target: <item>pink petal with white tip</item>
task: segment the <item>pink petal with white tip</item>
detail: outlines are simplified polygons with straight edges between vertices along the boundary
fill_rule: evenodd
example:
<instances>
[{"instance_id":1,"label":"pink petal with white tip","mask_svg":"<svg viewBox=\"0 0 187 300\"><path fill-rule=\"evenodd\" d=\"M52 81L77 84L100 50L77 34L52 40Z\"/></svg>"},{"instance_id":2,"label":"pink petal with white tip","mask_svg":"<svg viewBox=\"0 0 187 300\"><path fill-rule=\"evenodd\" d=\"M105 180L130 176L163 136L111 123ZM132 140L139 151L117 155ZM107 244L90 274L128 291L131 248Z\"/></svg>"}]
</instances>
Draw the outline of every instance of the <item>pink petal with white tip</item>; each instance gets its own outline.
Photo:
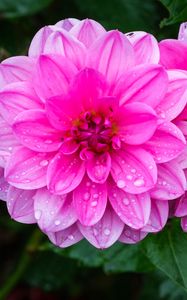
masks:
<instances>
[{"instance_id":1,"label":"pink petal with white tip","mask_svg":"<svg viewBox=\"0 0 187 300\"><path fill-rule=\"evenodd\" d=\"M0 88L2 88L7 84L19 81L27 81L31 79L32 77L33 71L33 67L35 63L36 62L32 59L26 56L14 56L16 57L11 57L1 62L0 67Z\"/></svg>"},{"instance_id":2,"label":"pink petal with white tip","mask_svg":"<svg viewBox=\"0 0 187 300\"><path fill-rule=\"evenodd\" d=\"M72 195L71 193L61 196L53 195L45 188L38 190L34 198L34 207L35 217L39 226L44 232L49 232L47 231L53 232L63 230L68 227L72 225L77 219L76 213L74 208L72 204Z\"/></svg>"},{"instance_id":3,"label":"pink petal with white tip","mask_svg":"<svg viewBox=\"0 0 187 300\"><path fill-rule=\"evenodd\" d=\"M150 217L148 222L142 229L143 231L148 232L157 232L163 229L168 219L169 215L169 208L168 201L157 200L151 199L151 212Z\"/></svg>"},{"instance_id":4,"label":"pink petal with white tip","mask_svg":"<svg viewBox=\"0 0 187 300\"><path fill-rule=\"evenodd\" d=\"M48 38L45 44L44 52L45 54L49 54L51 53L60 55L61 57L63 56L66 60L68 59L69 60L79 69L83 68L85 65L86 48L83 43L82 43L76 38L68 32L67 31L62 29L54 30L55 29L52 25L50 28L55 31L48 37Z\"/></svg>"},{"instance_id":5,"label":"pink petal with white tip","mask_svg":"<svg viewBox=\"0 0 187 300\"><path fill-rule=\"evenodd\" d=\"M119 150L115 153L116 152L112 153L112 157L111 174L118 187L124 190L125 192L135 194L140 194L149 190L154 187L157 180L157 168L155 163L151 155L146 151L138 147L126 146L124 150Z\"/></svg>"},{"instance_id":6,"label":"pink petal with white tip","mask_svg":"<svg viewBox=\"0 0 187 300\"><path fill-rule=\"evenodd\" d=\"M186 43L187 41L187 22L185 22L181 24L180 27L178 36L178 40L182 41Z\"/></svg>"},{"instance_id":7,"label":"pink petal with white tip","mask_svg":"<svg viewBox=\"0 0 187 300\"><path fill-rule=\"evenodd\" d=\"M158 63L160 58L158 43L154 36L148 33L142 31L138 31L134 32L125 34L133 46L135 52L136 64L153 63Z\"/></svg>"},{"instance_id":8,"label":"pink petal with white tip","mask_svg":"<svg viewBox=\"0 0 187 300\"><path fill-rule=\"evenodd\" d=\"M152 154L154 158L157 163L162 163L167 162L179 156L185 148L185 139L180 129L172 123L170 122L165 122L158 126L158 127L156 131L149 141L144 144L144 148Z\"/></svg>"},{"instance_id":9,"label":"pink petal with white tip","mask_svg":"<svg viewBox=\"0 0 187 300\"><path fill-rule=\"evenodd\" d=\"M134 51L132 46L126 37L126 36L116 30L117 31L111 31L107 32L97 39L92 45L89 49L87 62L87 66L95 69L102 73L106 78L109 83L113 86L113 85L122 74L127 70L134 65Z\"/></svg>"},{"instance_id":10,"label":"pink petal with white tip","mask_svg":"<svg viewBox=\"0 0 187 300\"><path fill-rule=\"evenodd\" d=\"M112 180L108 185L108 191L110 203L117 214L122 221L129 226L135 229L139 229L144 226L145 226L149 219L151 207L151 203L149 194L148 193L144 193L137 195L130 194L125 192L121 189L120 190Z\"/></svg>"},{"instance_id":11,"label":"pink petal with white tip","mask_svg":"<svg viewBox=\"0 0 187 300\"><path fill-rule=\"evenodd\" d=\"M18 141L13 134L12 129L6 121L0 116L0 151L3 151L11 153L14 147L19 145L19 143Z\"/></svg>"},{"instance_id":12,"label":"pink petal with white tip","mask_svg":"<svg viewBox=\"0 0 187 300\"><path fill-rule=\"evenodd\" d=\"M78 227L83 236L95 247L100 249L104 249L109 247L117 241L122 232L124 227L124 223L118 217L110 206L108 206L101 220L96 224L92 226L84 226L80 223L78 223Z\"/></svg>"},{"instance_id":13,"label":"pink petal with white tip","mask_svg":"<svg viewBox=\"0 0 187 300\"><path fill-rule=\"evenodd\" d=\"M59 149L62 143L62 133L53 128L49 122L47 118L44 110L29 110L21 113L17 116L13 125L12 124L13 131L20 143L25 146L34 151L41 152L52 152Z\"/></svg>"},{"instance_id":14,"label":"pink petal with white tip","mask_svg":"<svg viewBox=\"0 0 187 300\"><path fill-rule=\"evenodd\" d=\"M147 235L149 233L145 232L144 232L140 230L136 230L131 228L127 226L126 225L119 239L120 242L127 244L135 244L139 242L144 239Z\"/></svg>"},{"instance_id":15,"label":"pink petal with white tip","mask_svg":"<svg viewBox=\"0 0 187 300\"><path fill-rule=\"evenodd\" d=\"M79 185L82 180L85 173L85 162L81 161L78 155L79 154L63 155L65 154L59 152L50 163L48 168L47 175L47 184L49 189L51 193L58 194L65 194L73 190Z\"/></svg>"},{"instance_id":16,"label":"pink petal with white tip","mask_svg":"<svg viewBox=\"0 0 187 300\"><path fill-rule=\"evenodd\" d=\"M46 26L42 28L35 34L35 35L32 40L29 48L28 55L31 57L36 57L43 53L46 41L49 36L53 31L50 27L51 26Z\"/></svg>"},{"instance_id":17,"label":"pink petal with white tip","mask_svg":"<svg viewBox=\"0 0 187 300\"><path fill-rule=\"evenodd\" d=\"M181 226L184 232L187 232L187 216L183 217L181 219Z\"/></svg>"},{"instance_id":18,"label":"pink petal with white tip","mask_svg":"<svg viewBox=\"0 0 187 300\"><path fill-rule=\"evenodd\" d=\"M76 210L78 218L81 224L85 226L90 226L96 224L102 217L105 211L107 202L107 189L106 184L99 184L92 182L86 175L78 187L74 190L73 194L73 198L74 206Z\"/></svg>"},{"instance_id":19,"label":"pink petal with white tip","mask_svg":"<svg viewBox=\"0 0 187 300\"><path fill-rule=\"evenodd\" d=\"M160 115L169 120L172 120L178 116L182 111L186 105L187 101L187 74L182 71L178 70L169 70L168 73L169 79L168 90L164 98L159 104L156 109L156 110Z\"/></svg>"},{"instance_id":20,"label":"pink petal with white tip","mask_svg":"<svg viewBox=\"0 0 187 300\"><path fill-rule=\"evenodd\" d=\"M9 124L13 123L16 116L21 112L30 109L40 109L42 108L42 104L36 94L34 90L30 84L26 82L16 82L18 83L13 83L6 86L0 93L0 110L3 117Z\"/></svg>"},{"instance_id":21,"label":"pink petal with white tip","mask_svg":"<svg viewBox=\"0 0 187 300\"><path fill-rule=\"evenodd\" d=\"M80 22L82 22L78 19L74 18L67 18L65 19L60 21L55 24L55 27L59 27L67 31L71 31L69 30L76 25Z\"/></svg>"},{"instance_id":22,"label":"pink petal with white tip","mask_svg":"<svg viewBox=\"0 0 187 300\"><path fill-rule=\"evenodd\" d=\"M36 222L34 215L34 202L33 198L36 192L35 190L31 191L32 190L26 190L18 189L12 186L9 187L7 198L7 205L8 211L12 218L17 221L23 223L29 224L33 223L37 223Z\"/></svg>"},{"instance_id":23,"label":"pink petal with white tip","mask_svg":"<svg viewBox=\"0 0 187 300\"><path fill-rule=\"evenodd\" d=\"M175 216L179 217L183 217L187 215L187 194L185 191L185 194L180 197L180 198L176 200L175 213L174 212Z\"/></svg>"},{"instance_id":24,"label":"pink petal with white tip","mask_svg":"<svg viewBox=\"0 0 187 300\"><path fill-rule=\"evenodd\" d=\"M154 108L159 104L164 97L166 93L168 86L168 76L166 72L162 66L154 64L143 64L132 68L123 75L121 77L117 83L113 93L113 95L117 96L120 100L120 105L122 105L126 102L142 102Z\"/></svg>"},{"instance_id":25,"label":"pink petal with white tip","mask_svg":"<svg viewBox=\"0 0 187 300\"><path fill-rule=\"evenodd\" d=\"M30 190L40 188L46 185L46 176L48 164L52 157L52 154L40 153L35 152L27 148L23 147L18 147L20 148L15 149L10 158L6 166L5 171L5 177L8 182L12 185L16 187L21 189Z\"/></svg>"},{"instance_id":26,"label":"pink petal with white tip","mask_svg":"<svg viewBox=\"0 0 187 300\"><path fill-rule=\"evenodd\" d=\"M34 87L37 93L44 103L48 98L61 94L67 93L69 84L76 72L76 67L69 61L63 57L58 55L52 54L50 55L40 55L38 59L35 72L33 82L34 80Z\"/></svg>"},{"instance_id":27,"label":"pink petal with white tip","mask_svg":"<svg viewBox=\"0 0 187 300\"><path fill-rule=\"evenodd\" d=\"M95 154L93 157L93 158L88 159L86 163L86 167L87 173L89 177L92 181L100 184L104 183L107 179L111 169L111 157L109 153L107 152L103 154Z\"/></svg>"},{"instance_id":28,"label":"pink petal with white tip","mask_svg":"<svg viewBox=\"0 0 187 300\"><path fill-rule=\"evenodd\" d=\"M68 247L78 242L83 239L83 237L81 233L76 224L75 224L64 230L56 232L48 232L47 234L51 242L55 244L55 245L59 247L64 248Z\"/></svg>"},{"instance_id":29,"label":"pink petal with white tip","mask_svg":"<svg viewBox=\"0 0 187 300\"><path fill-rule=\"evenodd\" d=\"M170 162L157 165L158 171L158 179L156 184L151 192L151 197L155 199L162 200L170 200L175 199L181 196L184 192L186 188L186 182L185 175L183 171L177 162L173 161L170 161Z\"/></svg>"},{"instance_id":30,"label":"pink petal with white tip","mask_svg":"<svg viewBox=\"0 0 187 300\"><path fill-rule=\"evenodd\" d=\"M88 48L92 45L92 44L98 37L106 32L106 31L102 25L101 25L97 22L93 20L87 19L86 19L79 22L74 26L72 28L69 32L74 36Z\"/></svg>"}]
</instances>

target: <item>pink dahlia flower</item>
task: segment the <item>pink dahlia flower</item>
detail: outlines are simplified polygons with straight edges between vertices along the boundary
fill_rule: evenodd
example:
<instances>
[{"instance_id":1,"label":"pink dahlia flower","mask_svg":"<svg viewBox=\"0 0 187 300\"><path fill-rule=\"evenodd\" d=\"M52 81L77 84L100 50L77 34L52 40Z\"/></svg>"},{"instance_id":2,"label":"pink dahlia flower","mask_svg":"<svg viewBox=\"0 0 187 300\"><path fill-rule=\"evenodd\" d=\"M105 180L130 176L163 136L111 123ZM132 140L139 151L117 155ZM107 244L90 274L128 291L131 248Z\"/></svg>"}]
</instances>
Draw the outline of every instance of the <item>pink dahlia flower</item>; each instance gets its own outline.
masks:
<instances>
[{"instance_id":1,"label":"pink dahlia flower","mask_svg":"<svg viewBox=\"0 0 187 300\"><path fill-rule=\"evenodd\" d=\"M116 30L107 32L100 24L92 20L84 20L68 19L43 28L36 34L31 43L28 57L13 57L2 62L0 66L0 111L1 115L0 132L0 149L2 172L1 186L2 198L7 201L8 210L12 218L23 223L38 223L39 227L48 235L51 241L61 247L66 247L85 238L97 248L107 248L118 240L125 243L135 243L145 237L148 232L156 232L162 229L168 219L168 200L180 197L184 193L186 182L184 173L177 159L185 148L185 139L181 131L173 122L187 104L187 74L178 70L167 70L159 64L160 53L157 41L152 35L142 32L124 34Z\"/></svg>"}]
</instances>

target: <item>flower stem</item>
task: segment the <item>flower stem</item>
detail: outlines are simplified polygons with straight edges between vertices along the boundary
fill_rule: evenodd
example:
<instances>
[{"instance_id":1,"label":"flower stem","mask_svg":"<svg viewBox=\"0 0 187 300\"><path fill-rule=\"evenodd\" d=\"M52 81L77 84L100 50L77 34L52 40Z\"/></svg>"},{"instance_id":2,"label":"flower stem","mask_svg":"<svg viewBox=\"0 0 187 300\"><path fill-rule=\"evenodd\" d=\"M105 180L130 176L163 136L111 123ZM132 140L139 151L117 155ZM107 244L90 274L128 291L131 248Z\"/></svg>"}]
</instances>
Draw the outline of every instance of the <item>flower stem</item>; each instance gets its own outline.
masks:
<instances>
[{"instance_id":1,"label":"flower stem","mask_svg":"<svg viewBox=\"0 0 187 300\"><path fill-rule=\"evenodd\" d=\"M17 267L13 273L8 277L8 279L2 287L0 287L0 300L5 300L6 298L17 283L20 279L24 273L28 266L32 257L32 254L37 250L42 237L42 235L41 233L38 229L34 231L32 235L28 241L19 260Z\"/></svg>"}]
</instances>

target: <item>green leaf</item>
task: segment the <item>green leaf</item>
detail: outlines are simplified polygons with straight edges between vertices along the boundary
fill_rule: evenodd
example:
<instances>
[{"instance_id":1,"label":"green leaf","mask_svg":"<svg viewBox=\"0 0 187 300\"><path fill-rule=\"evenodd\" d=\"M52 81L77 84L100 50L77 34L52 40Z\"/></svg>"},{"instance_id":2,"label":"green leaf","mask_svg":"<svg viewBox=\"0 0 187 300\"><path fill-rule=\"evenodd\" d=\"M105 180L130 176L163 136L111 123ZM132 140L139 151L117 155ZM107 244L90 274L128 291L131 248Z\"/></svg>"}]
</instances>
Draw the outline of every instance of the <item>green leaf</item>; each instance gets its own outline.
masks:
<instances>
[{"instance_id":1,"label":"green leaf","mask_svg":"<svg viewBox=\"0 0 187 300\"><path fill-rule=\"evenodd\" d=\"M187 234L182 231L179 224L178 220L174 220L169 224L167 225L166 229L159 233L155 235L151 235L142 242L141 246L145 254L149 259L156 267L162 271L170 278L187 290Z\"/></svg>"},{"instance_id":2,"label":"green leaf","mask_svg":"<svg viewBox=\"0 0 187 300\"><path fill-rule=\"evenodd\" d=\"M37 12L38 12L49 5L52 1L53 0L1 0L0 3L0 11L1 17L12 18L24 16L31 15Z\"/></svg>"},{"instance_id":3,"label":"green leaf","mask_svg":"<svg viewBox=\"0 0 187 300\"><path fill-rule=\"evenodd\" d=\"M84 240L81 242L69 248L63 250L53 246L49 243L47 243L40 249L45 250L51 250L60 255L70 258L75 259L80 262L83 266L92 267L102 267L104 271L108 273L135 272L146 272L154 269L152 264L143 253L140 248L140 244L138 245L126 245L119 243L117 243L110 248L106 250L99 250L94 247Z\"/></svg>"},{"instance_id":4,"label":"green leaf","mask_svg":"<svg viewBox=\"0 0 187 300\"><path fill-rule=\"evenodd\" d=\"M161 24L161 27L174 24L176 23L183 22L187 20L187 0L160 0L161 3L165 6L169 13L169 17L162 20Z\"/></svg>"}]
</instances>

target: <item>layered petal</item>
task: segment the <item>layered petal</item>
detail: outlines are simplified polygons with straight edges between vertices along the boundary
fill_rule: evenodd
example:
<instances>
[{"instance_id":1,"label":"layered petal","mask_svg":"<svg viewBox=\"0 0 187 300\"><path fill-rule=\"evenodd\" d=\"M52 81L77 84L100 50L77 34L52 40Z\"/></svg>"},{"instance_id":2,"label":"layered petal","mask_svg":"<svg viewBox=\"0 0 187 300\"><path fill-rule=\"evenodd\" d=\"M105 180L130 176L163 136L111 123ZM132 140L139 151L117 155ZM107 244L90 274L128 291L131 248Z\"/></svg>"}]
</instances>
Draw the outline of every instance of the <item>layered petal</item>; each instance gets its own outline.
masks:
<instances>
[{"instance_id":1,"label":"layered petal","mask_svg":"<svg viewBox=\"0 0 187 300\"><path fill-rule=\"evenodd\" d=\"M79 69L83 68L85 65L86 48L83 43L82 43L76 38L68 32L66 30L60 29L59 30L55 30L48 38L45 44L44 51L44 53L49 54L54 53L52 54L57 54L61 56L64 56L64 58L69 60ZM49 27L53 30L54 30L54 26Z\"/></svg>"},{"instance_id":2,"label":"layered petal","mask_svg":"<svg viewBox=\"0 0 187 300\"><path fill-rule=\"evenodd\" d=\"M13 123L16 116L21 112L30 109L40 109L42 108L42 104L36 94L33 88L30 83L24 82L18 82L7 85L0 93L0 110L3 117L9 124Z\"/></svg>"},{"instance_id":3,"label":"layered petal","mask_svg":"<svg viewBox=\"0 0 187 300\"><path fill-rule=\"evenodd\" d=\"M149 106L143 103L135 102L133 103L127 104L121 107L120 107L119 111L115 117L116 117L117 126L119 127L118 132L118 134L123 142L129 144L133 145L137 145L142 144L151 138L155 131L157 127L157 117L155 111Z\"/></svg>"},{"instance_id":4,"label":"layered petal","mask_svg":"<svg viewBox=\"0 0 187 300\"><path fill-rule=\"evenodd\" d=\"M183 217L182 216L181 222L181 226L184 232L187 232L187 216Z\"/></svg>"},{"instance_id":5,"label":"layered petal","mask_svg":"<svg viewBox=\"0 0 187 300\"><path fill-rule=\"evenodd\" d=\"M65 155L59 152L50 163L47 172L47 184L49 189L51 193L58 194L64 194L68 193L73 190L79 185L82 180L85 173L85 162L81 161L77 153L70 155Z\"/></svg>"},{"instance_id":6,"label":"layered petal","mask_svg":"<svg viewBox=\"0 0 187 300\"><path fill-rule=\"evenodd\" d=\"M107 189L106 184L99 184L92 182L86 175L84 178L77 188L74 190L73 195L73 199L78 218L81 224L85 226L90 226L96 224L102 217L105 211L107 202Z\"/></svg>"},{"instance_id":7,"label":"layered petal","mask_svg":"<svg viewBox=\"0 0 187 300\"><path fill-rule=\"evenodd\" d=\"M159 104L156 109L156 110L160 116L165 118L169 120L172 120L178 116L182 111L186 105L187 101L187 74L182 71L178 70L169 70L168 73L169 80L168 89L166 94L164 98Z\"/></svg>"},{"instance_id":8,"label":"layered petal","mask_svg":"<svg viewBox=\"0 0 187 300\"><path fill-rule=\"evenodd\" d=\"M48 232L47 234L51 242L58 246L58 247L65 248L70 246L78 242L83 239L83 237L81 233L76 224L73 225L65 229L57 232Z\"/></svg>"},{"instance_id":9,"label":"layered petal","mask_svg":"<svg viewBox=\"0 0 187 300\"><path fill-rule=\"evenodd\" d=\"M107 152L103 154L95 154L92 158L88 159L86 163L86 167L87 173L89 177L92 181L100 184L104 183L107 179L111 169L111 157L109 153Z\"/></svg>"},{"instance_id":10,"label":"layered petal","mask_svg":"<svg viewBox=\"0 0 187 300\"><path fill-rule=\"evenodd\" d=\"M185 191L185 194L180 197L176 202L175 211L175 216L180 217L182 217L187 216L187 194Z\"/></svg>"},{"instance_id":11,"label":"layered petal","mask_svg":"<svg viewBox=\"0 0 187 300\"><path fill-rule=\"evenodd\" d=\"M155 163L151 155L146 151L138 147L134 147L126 146L124 150L119 150L115 153L112 153L112 159L111 172L112 176L118 187L124 190L125 192L135 194L140 194L149 190L154 187L157 179L157 168Z\"/></svg>"},{"instance_id":12,"label":"layered petal","mask_svg":"<svg viewBox=\"0 0 187 300\"><path fill-rule=\"evenodd\" d=\"M32 59L26 56L14 56L16 57L11 57L1 62L0 67L0 88L2 88L7 84L20 81L26 81L31 80L33 73L33 67L35 63L34 59Z\"/></svg>"},{"instance_id":13,"label":"layered petal","mask_svg":"<svg viewBox=\"0 0 187 300\"><path fill-rule=\"evenodd\" d=\"M145 232L144 232L140 230L136 230L131 228L132 227L125 226L125 227L119 239L120 242L127 244L134 244L139 242L144 239L147 235L149 233Z\"/></svg>"},{"instance_id":14,"label":"layered petal","mask_svg":"<svg viewBox=\"0 0 187 300\"><path fill-rule=\"evenodd\" d=\"M156 199L163 200L170 200L175 199L181 196L184 192L186 188L186 181L184 173L179 164L174 161L158 165L158 179L156 184L151 192L151 197Z\"/></svg>"},{"instance_id":15,"label":"layered petal","mask_svg":"<svg viewBox=\"0 0 187 300\"><path fill-rule=\"evenodd\" d=\"M45 188L39 189L34 197L34 207L35 217L40 228L45 232L54 232L63 230L67 228L77 221L77 217L74 208L72 204L72 195L71 193L61 196L53 195Z\"/></svg>"},{"instance_id":16,"label":"layered petal","mask_svg":"<svg viewBox=\"0 0 187 300\"><path fill-rule=\"evenodd\" d=\"M14 147L19 145L19 143L18 141L13 134L12 128L7 123L0 115L0 152L3 151L11 153Z\"/></svg>"},{"instance_id":17,"label":"layered petal","mask_svg":"<svg viewBox=\"0 0 187 300\"><path fill-rule=\"evenodd\" d=\"M150 140L144 144L144 148L152 154L154 158L157 163L162 163L167 162L177 157L181 154L185 147L185 139L182 133L178 128L177 126L170 122L165 122L158 126L158 127L156 131Z\"/></svg>"},{"instance_id":18,"label":"layered petal","mask_svg":"<svg viewBox=\"0 0 187 300\"><path fill-rule=\"evenodd\" d=\"M147 224L141 229L145 232L157 232L162 230L166 223L168 219L169 212L169 208L168 201L157 200L151 199L151 212L149 220Z\"/></svg>"},{"instance_id":19,"label":"layered petal","mask_svg":"<svg viewBox=\"0 0 187 300\"><path fill-rule=\"evenodd\" d=\"M95 69L102 73L106 78L109 83L113 86L117 79L127 70L134 65L134 54L133 47L125 36L121 33L117 31L111 31L104 34L95 41L90 48L88 54L87 62L87 66Z\"/></svg>"},{"instance_id":20,"label":"layered petal","mask_svg":"<svg viewBox=\"0 0 187 300\"><path fill-rule=\"evenodd\" d=\"M65 29L65 30L70 31L71 28L76 25L80 22L82 22L78 19L74 18L67 18L65 19L60 21L55 24L56 27L59 27Z\"/></svg>"},{"instance_id":21,"label":"layered petal","mask_svg":"<svg viewBox=\"0 0 187 300\"><path fill-rule=\"evenodd\" d=\"M12 185L16 187L21 189L30 190L40 188L46 185L46 177L47 169L49 161L52 157L52 154L40 153L35 152L27 148L23 147L19 147L14 150L6 166L5 171L5 177L8 182Z\"/></svg>"},{"instance_id":22,"label":"layered petal","mask_svg":"<svg viewBox=\"0 0 187 300\"><path fill-rule=\"evenodd\" d=\"M21 113L17 116L13 125L13 131L21 144L27 147L32 150L39 152L52 152L59 149L62 143L62 133L54 129L49 122L47 118L44 110L29 110Z\"/></svg>"},{"instance_id":23,"label":"layered petal","mask_svg":"<svg viewBox=\"0 0 187 300\"><path fill-rule=\"evenodd\" d=\"M153 63L158 63L160 58L158 43L154 36L148 33L141 31L137 31L135 32L131 32L126 34L127 37L133 46L135 53L136 64Z\"/></svg>"},{"instance_id":24,"label":"layered petal","mask_svg":"<svg viewBox=\"0 0 187 300\"><path fill-rule=\"evenodd\" d=\"M5 180L4 175L4 169L2 168L0 168L0 199L4 201L7 201L7 192L8 194L9 185L7 181Z\"/></svg>"},{"instance_id":25,"label":"layered petal","mask_svg":"<svg viewBox=\"0 0 187 300\"><path fill-rule=\"evenodd\" d=\"M93 245L97 248L99 248L104 249L109 247L113 244L114 244L121 234L123 230L124 226L124 224L123 223L110 207L109 206L106 210L104 215L100 221L96 224L92 226L84 226L80 223L78 223L78 226L80 231L85 238Z\"/></svg>"},{"instance_id":26,"label":"layered petal","mask_svg":"<svg viewBox=\"0 0 187 300\"><path fill-rule=\"evenodd\" d=\"M187 44L181 41L176 40L172 39L167 39L169 40L164 40L159 43L160 55L160 64L162 64L165 68L170 69L178 69L187 70Z\"/></svg>"},{"instance_id":27,"label":"layered petal","mask_svg":"<svg viewBox=\"0 0 187 300\"><path fill-rule=\"evenodd\" d=\"M144 65L139 65L131 69L122 76L116 85L113 94L120 99L120 105L122 105L126 102L142 102L154 108L159 104L164 97L166 93L168 86L168 77L166 72L162 66L158 65L146 64L142 64Z\"/></svg>"},{"instance_id":28,"label":"layered petal","mask_svg":"<svg viewBox=\"0 0 187 300\"><path fill-rule=\"evenodd\" d=\"M131 227L135 229L139 229L146 225L149 219L151 208L151 203L149 193L144 193L137 195L130 194L126 192L119 188L111 181L108 185L108 194L110 202L113 208L121 220L126 224Z\"/></svg>"},{"instance_id":29,"label":"layered petal","mask_svg":"<svg viewBox=\"0 0 187 300\"><path fill-rule=\"evenodd\" d=\"M74 36L88 48L89 48L98 37L106 32L106 31L102 25L95 21L90 19L86 19L77 23L73 26L69 32Z\"/></svg>"},{"instance_id":30,"label":"layered petal","mask_svg":"<svg viewBox=\"0 0 187 300\"><path fill-rule=\"evenodd\" d=\"M62 94L67 93L69 84L73 77L76 73L76 67L68 60L61 56L53 54L47 55L40 55L37 61L34 77L33 82L34 80L34 87L37 93L44 103L50 97Z\"/></svg>"},{"instance_id":31,"label":"layered petal","mask_svg":"<svg viewBox=\"0 0 187 300\"><path fill-rule=\"evenodd\" d=\"M23 223L29 224L33 223L37 223L36 222L34 215L34 198L33 198L36 192L35 190L24 190L16 188L12 186L10 186L8 191L7 200L7 205L8 211L12 218L17 221Z\"/></svg>"}]
</instances>

